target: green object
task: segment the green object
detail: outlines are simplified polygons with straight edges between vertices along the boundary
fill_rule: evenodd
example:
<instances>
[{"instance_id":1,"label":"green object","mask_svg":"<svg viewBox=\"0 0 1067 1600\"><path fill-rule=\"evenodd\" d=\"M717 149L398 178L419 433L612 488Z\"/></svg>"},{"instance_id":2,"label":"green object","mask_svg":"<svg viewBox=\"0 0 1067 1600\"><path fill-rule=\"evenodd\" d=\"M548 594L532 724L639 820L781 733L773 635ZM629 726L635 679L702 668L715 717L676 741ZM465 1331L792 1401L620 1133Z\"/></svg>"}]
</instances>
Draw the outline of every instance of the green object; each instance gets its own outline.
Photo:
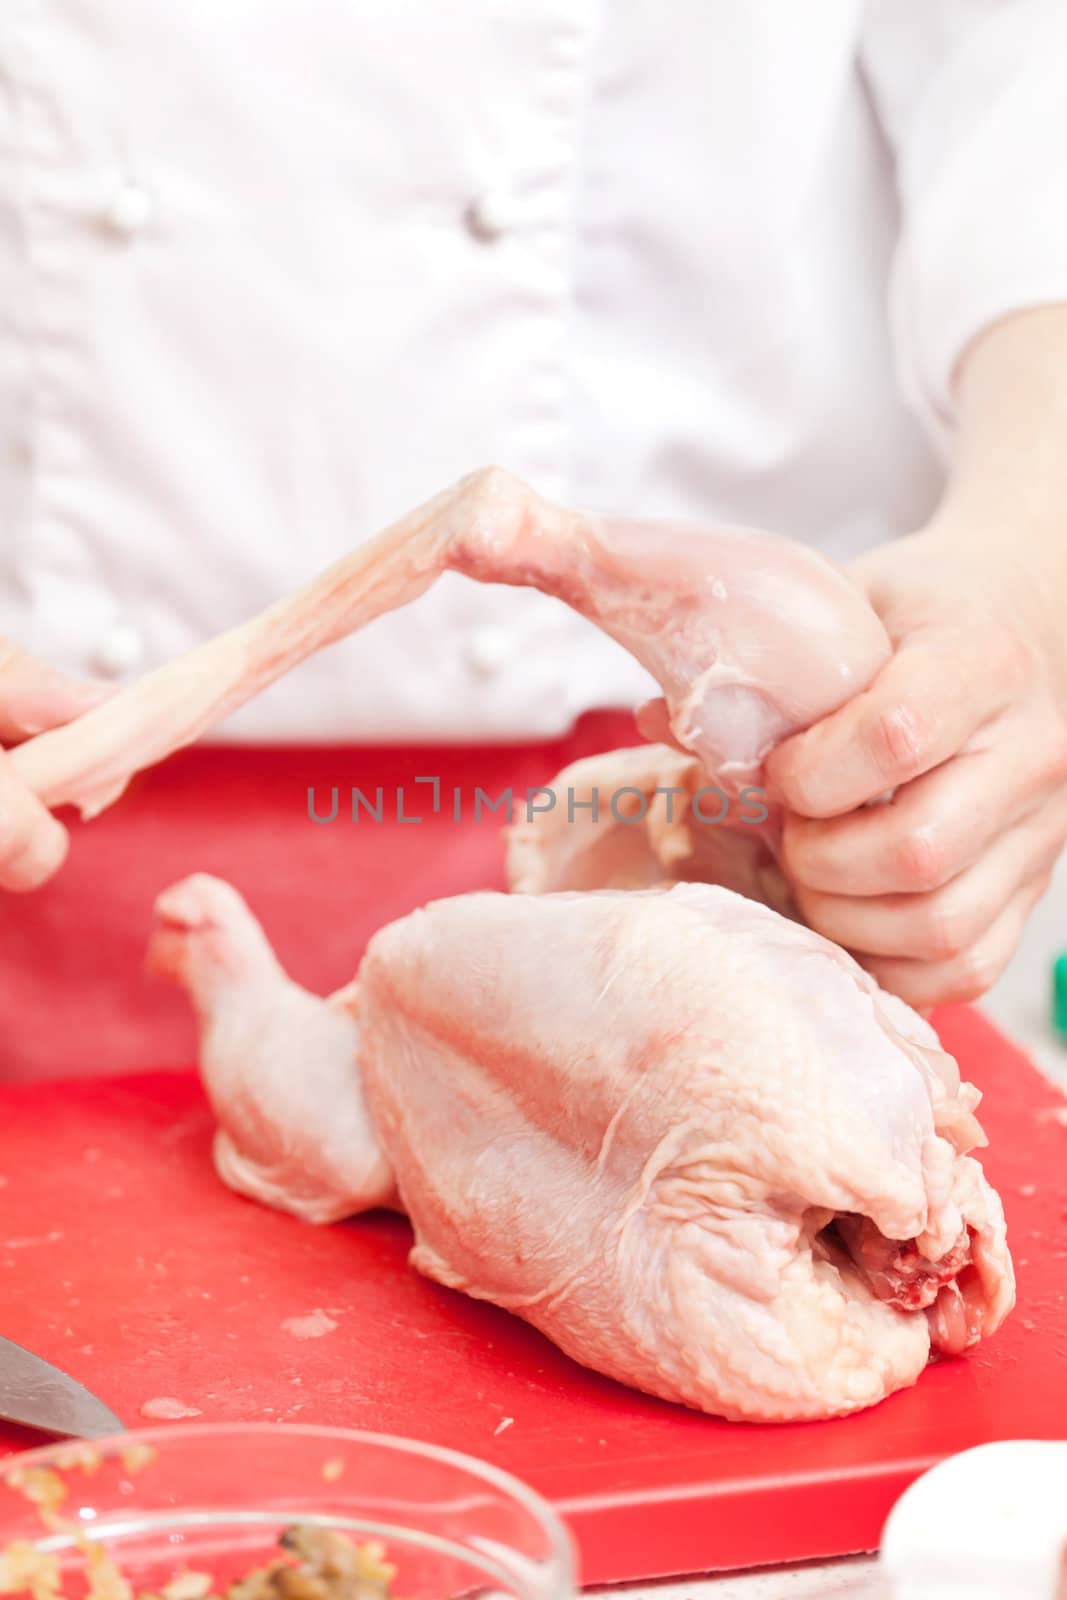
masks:
<instances>
[{"instance_id":1,"label":"green object","mask_svg":"<svg viewBox=\"0 0 1067 1600\"><path fill-rule=\"evenodd\" d=\"M1067 1041L1067 951L1056 957L1053 967L1052 1023L1057 1034Z\"/></svg>"}]
</instances>

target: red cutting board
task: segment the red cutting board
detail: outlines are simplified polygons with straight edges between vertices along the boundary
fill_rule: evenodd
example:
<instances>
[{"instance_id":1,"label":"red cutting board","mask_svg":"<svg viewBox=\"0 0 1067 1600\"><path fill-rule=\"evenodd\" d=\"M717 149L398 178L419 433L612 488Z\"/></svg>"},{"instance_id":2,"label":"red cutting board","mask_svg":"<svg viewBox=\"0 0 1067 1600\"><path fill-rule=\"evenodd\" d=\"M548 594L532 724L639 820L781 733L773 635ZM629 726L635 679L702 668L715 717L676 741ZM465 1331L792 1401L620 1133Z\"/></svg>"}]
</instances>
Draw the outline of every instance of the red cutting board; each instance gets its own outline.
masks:
<instances>
[{"instance_id":1,"label":"red cutting board","mask_svg":"<svg viewBox=\"0 0 1067 1600\"><path fill-rule=\"evenodd\" d=\"M841 1554L875 1548L890 1504L916 1475L945 1454L997 1437L1067 1437L1067 1102L976 1013L954 1009L939 1018L943 1041L986 1094L987 1170L1004 1197L1020 1279L1020 1306L1002 1334L968 1358L934 1364L915 1387L856 1417L826 1423L770 1426L727 1424L639 1395L578 1367L515 1318L420 1279L405 1263L410 1233L402 1220L383 1214L320 1230L234 1197L214 1178L210 1160L211 1121L194 1078L181 1074L0 1088L0 1331L62 1366L93 1389L132 1427L147 1401L170 1396L209 1420L284 1420L352 1426L426 1439L487 1458L526 1479L558 1504L578 1538L584 1583L626 1580ZM30 1435L0 1431L0 1449L23 1447Z\"/></svg>"}]
</instances>

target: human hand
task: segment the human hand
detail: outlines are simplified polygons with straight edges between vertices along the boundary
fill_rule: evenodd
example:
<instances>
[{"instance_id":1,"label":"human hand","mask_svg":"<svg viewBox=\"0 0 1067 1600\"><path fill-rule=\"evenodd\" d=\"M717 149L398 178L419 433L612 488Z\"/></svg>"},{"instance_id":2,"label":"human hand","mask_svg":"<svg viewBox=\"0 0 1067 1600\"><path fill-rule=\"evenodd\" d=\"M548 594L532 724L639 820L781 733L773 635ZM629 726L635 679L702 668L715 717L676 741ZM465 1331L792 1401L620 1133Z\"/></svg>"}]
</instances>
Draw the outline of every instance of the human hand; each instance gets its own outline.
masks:
<instances>
[{"instance_id":1,"label":"human hand","mask_svg":"<svg viewBox=\"0 0 1067 1600\"><path fill-rule=\"evenodd\" d=\"M850 950L881 984L920 1009L978 997L990 987L1012 956L1032 905L1043 895L1067 834L1067 645L1049 625L1049 598L998 541L975 538L964 546L959 529L937 525L879 548L851 567L889 633L895 653L870 687L823 721L780 745L767 760L766 787L786 809L781 866L787 889L808 925Z\"/></svg>"},{"instance_id":2,"label":"human hand","mask_svg":"<svg viewBox=\"0 0 1067 1600\"><path fill-rule=\"evenodd\" d=\"M38 660L11 642L0 638L0 746L16 744L33 735L72 720L112 693L112 685L74 678ZM39 887L53 875L65 859L69 842L66 829L56 820L18 776L0 748L0 890L25 891Z\"/></svg>"}]
</instances>

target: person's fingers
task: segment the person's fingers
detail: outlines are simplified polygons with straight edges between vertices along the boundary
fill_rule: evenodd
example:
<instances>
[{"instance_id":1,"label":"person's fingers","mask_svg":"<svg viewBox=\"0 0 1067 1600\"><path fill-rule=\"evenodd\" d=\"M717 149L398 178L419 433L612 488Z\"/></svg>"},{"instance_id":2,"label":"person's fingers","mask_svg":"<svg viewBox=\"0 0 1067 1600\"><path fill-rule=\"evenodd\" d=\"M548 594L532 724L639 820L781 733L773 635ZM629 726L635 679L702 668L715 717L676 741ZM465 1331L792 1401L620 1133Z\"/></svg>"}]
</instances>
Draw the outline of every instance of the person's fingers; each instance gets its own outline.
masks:
<instances>
[{"instance_id":1,"label":"person's fingers","mask_svg":"<svg viewBox=\"0 0 1067 1600\"><path fill-rule=\"evenodd\" d=\"M795 888L794 895L803 919L816 931L855 953L871 956L908 958L929 962L948 962L976 944L1003 908L1025 884L1050 872L1067 839L1067 793L1043 804L1019 824L1003 833L975 863L944 886L925 894L901 894L866 897L842 896Z\"/></svg>"},{"instance_id":2,"label":"person's fingers","mask_svg":"<svg viewBox=\"0 0 1067 1600\"><path fill-rule=\"evenodd\" d=\"M0 751L0 890L27 891L37 888L51 877L65 859L69 842L66 830L20 781L6 757Z\"/></svg>"},{"instance_id":3,"label":"person's fingers","mask_svg":"<svg viewBox=\"0 0 1067 1600\"><path fill-rule=\"evenodd\" d=\"M1019 695L1032 670L1026 652L1010 632L926 628L906 638L871 686L813 727L784 741L767 759L765 775L770 796L792 812L812 819L842 816L936 768L956 754L978 728Z\"/></svg>"},{"instance_id":4,"label":"person's fingers","mask_svg":"<svg viewBox=\"0 0 1067 1600\"><path fill-rule=\"evenodd\" d=\"M667 702L663 697L656 697L642 704L635 712L635 720L640 733L648 742L666 744L677 750L684 750L671 730Z\"/></svg>"},{"instance_id":5,"label":"person's fingers","mask_svg":"<svg viewBox=\"0 0 1067 1600\"><path fill-rule=\"evenodd\" d=\"M924 1012L938 1005L976 1000L988 991L1000 976L1016 949L1029 914L1048 887L1051 874L1047 873L1021 888L979 940L959 954L943 962L926 962L916 959L869 957L858 951L856 958L882 987L896 994L916 1009Z\"/></svg>"},{"instance_id":6,"label":"person's fingers","mask_svg":"<svg viewBox=\"0 0 1067 1600\"><path fill-rule=\"evenodd\" d=\"M61 725L84 713L116 691L115 685L92 679L78 679L42 662L11 641L0 639L0 744L16 743L35 734Z\"/></svg>"},{"instance_id":7,"label":"person's fingers","mask_svg":"<svg viewBox=\"0 0 1067 1600\"><path fill-rule=\"evenodd\" d=\"M885 803L864 807L844 817L820 821L788 814L784 820L781 859L788 879L802 888L823 893L856 896L927 893L949 882L979 858L990 842L1056 793L1067 780L1067 744L1057 718L1044 709L1018 721L1009 736L992 748L966 753L904 786Z\"/></svg>"}]
</instances>

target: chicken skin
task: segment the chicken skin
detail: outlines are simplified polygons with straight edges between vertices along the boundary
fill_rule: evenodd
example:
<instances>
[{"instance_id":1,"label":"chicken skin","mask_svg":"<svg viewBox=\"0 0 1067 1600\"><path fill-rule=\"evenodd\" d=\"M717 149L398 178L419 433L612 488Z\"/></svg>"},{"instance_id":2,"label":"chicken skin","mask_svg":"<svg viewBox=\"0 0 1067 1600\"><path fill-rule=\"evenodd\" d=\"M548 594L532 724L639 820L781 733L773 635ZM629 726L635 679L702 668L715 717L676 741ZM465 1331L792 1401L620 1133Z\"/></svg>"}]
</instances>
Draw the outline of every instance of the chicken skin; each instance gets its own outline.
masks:
<instances>
[{"instance_id":1,"label":"chicken skin","mask_svg":"<svg viewBox=\"0 0 1067 1600\"><path fill-rule=\"evenodd\" d=\"M985 1142L974 1113L978 1100L928 1025L824 938L722 887L681 883L668 890L466 895L434 903L384 928L371 940L356 981L330 999L316 999L287 979L242 899L224 883L197 875L161 895L151 962L186 985L201 1018L201 1068L220 1122L216 1156L221 1177L241 1192L319 1222L382 1204L405 1210L415 1231L412 1265L440 1282L517 1313L582 1364L644 1391L724 1417L764 1421L827 1417L866 1408L919 1378L933 1348L954 1355L996 1329L1013 1304L1014 1282L1001 1205L970 1151Z\"/></svg>"}]
</instances>

